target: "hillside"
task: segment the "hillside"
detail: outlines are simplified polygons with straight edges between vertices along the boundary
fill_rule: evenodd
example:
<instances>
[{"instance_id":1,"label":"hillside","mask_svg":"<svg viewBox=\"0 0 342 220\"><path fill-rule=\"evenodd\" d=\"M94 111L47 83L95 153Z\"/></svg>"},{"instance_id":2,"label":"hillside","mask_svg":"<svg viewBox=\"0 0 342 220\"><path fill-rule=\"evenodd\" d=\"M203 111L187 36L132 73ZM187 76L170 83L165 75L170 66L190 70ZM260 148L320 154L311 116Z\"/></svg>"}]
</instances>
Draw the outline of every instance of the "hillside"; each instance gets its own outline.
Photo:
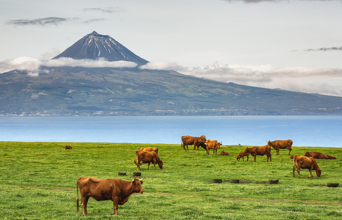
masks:
<instances>
[{"instance_id":1,"label":"hillside","mask_svg":"<svg viewBox=\"0 0 342 220\"><path fill-rule=\"evenodd\" d=\"M342 98L322 95L259 88L239 85L232 83L224 83L183 75L174 71L142 70L138 68L129 68L125 69L109 68L56 67L51 68L44 67L41 72L49 72L36 77L28 76L26 71L12 71L0 75L0 115L6 116L11 115L331 115L342 115Z\"/></svg>"}]
</instances>

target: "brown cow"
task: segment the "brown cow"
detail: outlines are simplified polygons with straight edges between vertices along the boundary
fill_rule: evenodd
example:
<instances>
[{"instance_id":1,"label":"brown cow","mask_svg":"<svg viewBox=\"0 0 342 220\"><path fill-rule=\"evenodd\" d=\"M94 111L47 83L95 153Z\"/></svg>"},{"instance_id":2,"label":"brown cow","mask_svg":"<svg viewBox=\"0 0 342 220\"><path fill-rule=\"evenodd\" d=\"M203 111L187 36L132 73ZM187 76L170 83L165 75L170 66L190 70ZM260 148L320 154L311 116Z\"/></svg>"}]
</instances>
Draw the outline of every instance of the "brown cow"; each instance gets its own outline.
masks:
<instances>
[{"instance_id":1,"label":"brown cow","mask_svg":"<svg viewBox=\"0 0 342 220\"><path fill-rule=\"evenodd\" d=\"M156 165L157 163L161 170L162 168L163 170L163 161L161 161L157 153L153 151L149 152L145 151L136 151L135 154L135 158L134 162L137 166L137 169L138 171L141 170L140 165L143 163L148 163L148 166L147 170L149 170L150 163L153 163L154 165L154 169L156 169Z\"/></svg>"},{"instance_id":2,"label":"brown cow","mask_svg":"<svg viewBox=\"0 0 342 220\"><path fill-rule=\"evenodd\" d=\"M322 170L319 168L317 163L315 159L311 157L308 157L299 155L295 155L293 159L294 163L293 164L293 177L295 177L295 171L296 167L300 178L302 178L300 174L300 169L309 169L310 174L309 178L313 177L312 172L312 170L315 170L318 177L322 176L321 175Z\"/></svg>"},{"instance_id":3,"label":"brown cow","mask_svg":"<svg viewBox=\"0 0 342 220\"><path fill-rule=\"evenodd\" d=\"M128 200L130 196L134 193L144 193L144 188L142 187L143 181L141 180L135 179L132 181L127 181L119 179L98 179L91 177L80 177L77 181L77 213L79 209L78 189L80 189L82 210L84 215L88 215L87 209L87 205L89 197L91 197L98 201L109 200L113 200L113 214L118 215L118 205L124 205Z\"/></svg>"},{"instance_id":4,"label":"brown cow","mask_svg":"<svg viewBox=\"0 0 342 220\"><path fill-rule=\"evenodd\" d=\"M229 156L230 155L229 152L225 152L223 150L220 154L221 156L225 155L223 156Z\"/></svg>"},{"instance_id":5,"label":"brown cow","mask_svg":"<svg viewBox=\"0 0 342 220\"><path fill-rule=\"evenodd\" d=\"M206 137L203 135L199 136L201 137L186 136L182 136L181 138L182 142L182 146L185 151L185 147L186 145L188 151L188 145L194 145L194 149L193 150L197 149L196 148L196 146L198 151L200 146L206 149Z\"/></svg>"},{"instance_id":6,"label":"brown cow","mask_svg":"<svg viewBox=\"0 0 342 220\"><path fill-rule=\"evenodd\" d=\"M72 149L72 147L67 145L66 144L65 149Z\"/></svg>"},{"instance_id":7,"label":"brown cow","mask_svg":"<svg viewBox=\"0 0 342 220\"><path fill-rule=\"evenodd\" d=\"M254 162L256 162L256 156L259 155L264 156L262 155L267 155L267 163L270 158L270 163L271 161L271 147L268 145L264 145L264 146L248 148L247 146L244 151L243 152L243 153L247 153L251 154L254 158Z\"/></svg>"},{"instance_id":8,"label":"brown cow","mask_svg":"<svg viewBox=\"0 0 342 220\"><path fill-rule=\"evenodd\" d=\"M221 143L216 140L212 140L208 139L206 142L207 148L207 154L210 155L210 149L214 150L213 151L213 156L214 154L215 152L217 156L217 149L219 149L222 144L223 143Z\"/></svg>"},{"instance_id":9,"label":"brown cow","mask_svg":"<svg viewBox=\"0 0 342 220\"><path fill-rule=\"evenodd\" d=\"M309 157L313 157L315 159L335 159L337 158L331 155L327 155L323 153L315 152L308 152L308 151L303 155Z\"/></svg>"},{"instance_id":10,"label":"brown cow","mask_svg":"<svg viewBox=\"0 0 342 220\"><path fill-rule=\"evenodd\" d=\"M145 151L149 152L153 151L157 153L158 155L158 148L156 147L151 147L147 148L141 148L140 151Z\"/></svg>"},{"instance_id":11,"label":"brown cow","mask_svg":"<svg viewBox=\"0 0 342 220\"><path fill-rule=\"evenodd\" d=\"M279 149L287 149L289 150L289 154L287 155L290 155L291 149L293 142L293 141L289 139L287 140L277 140L270 142L272 141L268 141L268 145L269 145L274 148L277 152L277 155L279 155Z\"/></svg>"},{"instance_id":12,"label":"brown cow","mask_svg":"<svg viewBox=\"0 0 342 220\"><path fill-rule=\"evenodd\" d=\"M239 161L242 156L244 162L244 156L247 156L247 162L249 158L249 154L247 151L246 153L243 151L239 153L237 157L236 157L238 161Z\"/></svg>"}]
</instances>

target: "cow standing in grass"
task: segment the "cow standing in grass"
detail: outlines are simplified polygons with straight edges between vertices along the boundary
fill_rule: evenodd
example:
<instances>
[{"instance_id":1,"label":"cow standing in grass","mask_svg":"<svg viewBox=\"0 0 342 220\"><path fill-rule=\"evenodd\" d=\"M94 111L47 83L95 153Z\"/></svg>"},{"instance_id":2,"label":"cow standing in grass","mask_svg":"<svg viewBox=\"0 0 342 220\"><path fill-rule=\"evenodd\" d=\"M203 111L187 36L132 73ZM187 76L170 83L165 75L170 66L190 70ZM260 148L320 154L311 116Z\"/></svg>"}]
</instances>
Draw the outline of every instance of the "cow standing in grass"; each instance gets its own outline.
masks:
<instances>
[{"instance_id":1,"label":"cow standing in grass","mask_svg":"<svg viewBox=\"0 0 342 220\"><path fill-rule=\"evenodd\" d=\"M236 158L237 158L238 161L240 161L240 157L241 159L242 157L244 162L244 157L247 156L247 162L249 159L249 154L250 153L246 152L243 151L239 153Z\"/></svg>"},{"instance_id":2,"label":"cow standing in grass","mask_svg":"<svg viewBox=\"0 0 342 220\"><path fill-rule=\"evenodd\" d=\"M262 155L267 155L267 163L270 158L270 163L271 161L271 147L268 145L264 145L266 146L255 147L249 148L247 146L243 152L245 154L249 153L250 154L254 157L254 162L256 162L256 157L257 155L264 156Z\"/></svg>"},{"instance_id":3,"label":"cow standing in grass","mask_svg":"<svg viewBox=\"0 0 342 220\"><path fill-rule=\"evenodd\" d=\"M197 149L196 148L196 146L198 151L200 146L206 149L206 137L203 135L199 136L201 137L185 136L181 136L182 146L185 151L185 145L188 151L188 145L194 145L194 149L193 150Z\"/></svg>"},{"instance_id":4,"label":"cow standing in grass","mask_svg":"<svg viewBox=\"0 0 342 220\"><path fill-rule=\"evenodd\" d=\"M81 202L83 215L88 215L87 208L88 199L91 197L98 201L109 200L113 200L113 215L118 215L118 205L124 205L128 200L130 196L134 193L144 193L144 188L142 187L143 181L138 179L134 179L133 181L127 181L119 179L98 179L91 177L80 177L77 181L77 212L79 211L79 207L78 190L80 190L81 198Z\"/></svg>"},{"instance_id":5,"label":"cow standing in grass","mask_svg":"<svg viewBox=\"0 0 342 220\"><path fill-rule=\"evenodd\" d=\"M309 178L313 177L312 172L312 170L315 170L318 177L322 176L321 175L322 170L319 167L315 159L311 157L308 157L299 155L295 155L293 158L293 177L295 177L295 169L297 169L298 174L301 179L302 177L300 174L300 169L309 169L310 174Z\"/></svg>"},{"instance_id":6,"label":"cow standing in grass","mask_svg":"<svg viewBox=\"0 0 342 220\"><path fill-rule=\"evenodd\" d=\"M212 140L208 139L206 142L207 148L207 154L210 155L210 149L214 150L213 151L213 156L214 154L215 152L217 156L217 151L220 147L223 144L221 143L216 140Z\"/></svg>"},{"instance_id":7,"label":"cow standing in grass","mask_svg":"<svg viewBox=\"0 0 342 220\"><path fill-rule=\"evenodd\" d=\"M145 151L136 151L135 154L135 158L134 163L136 164L138 172L139 171L141 171L140 165L144 163L148 163L148 167L147 170L149 170L150 163L153 163L154 165L154 169L156 169L156 165L157 163L161 170L162 168L163 170L163 161L161 161L157 153L153 151L149 152Z\"/></svg>"},{"instance_id":8,"label":"cow standing in grass","mask_svg":"<svg viewBox=\"0 0 342 220\"><path fill-rule=\"evenodd\" d=\"M292 147L293 141L289 139L287 140L282 140L268 141L268 145L272 147L277 151L277 155L279 155L279 149L287 149L289 150L289 154L288 154L289 156L292 149Z\"/></svg>"}]
</instances>

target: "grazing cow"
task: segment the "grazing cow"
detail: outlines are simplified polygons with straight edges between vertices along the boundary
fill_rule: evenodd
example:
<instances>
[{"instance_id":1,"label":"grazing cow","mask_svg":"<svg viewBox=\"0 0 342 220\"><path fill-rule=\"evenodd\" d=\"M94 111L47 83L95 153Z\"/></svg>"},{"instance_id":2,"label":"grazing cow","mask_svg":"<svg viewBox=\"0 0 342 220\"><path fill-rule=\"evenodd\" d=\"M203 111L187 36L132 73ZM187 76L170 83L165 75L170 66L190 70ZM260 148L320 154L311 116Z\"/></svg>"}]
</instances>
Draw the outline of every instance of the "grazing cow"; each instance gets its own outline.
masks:
<instances>
[{"instance_id":1,"label":"grazing cow","mask_svg":"<svg viewBox=\"0 0 342 220\"><path fill-rule=\"evenodd\" d=\"M141 170L140 165L144 163L148 163L148 167L147 170L149 170L150 163L152 163L154 164L154 168L156 171L156 165L157 163L161 170L162 168L163 170L163 161L161 161L157 153L153 151L149 152L145 151L136 151L135 154L135 158L134 162L137 166L137 170L139 171Z\"/></svg>"},{"instance_id":2,"label":"grazing cow","mask_svg":"<svg viewBox=\"0 0 342 220\"><path fill-rule=\"evenodd\" d=\"M67 145L66 144L65 149L72 149L72 147Z\"/></svg>"},{"instance_id":3,"label":"grazing cow","mask_svg":"<svg viewBox=\"0 0 342 220\"><path fill-rule=\"evenodd\" d=\"M243 152L243 153L247 153L251 154L254 158L254 162L256 162L256 157L257 155L264 156L262 155L267 155L267 163L270 158L270 163L271 161L271 147L268 145L264 145L264 146L248 148L247 146L244 151Z\"/></svg>"},{"instance_id":4,"label":"grazing cow","mask_svg":"<svg viewBox=\"0 0 342 220\"><path fill-rule=\"evenodd\" d=\"M323 153L315 152L308 152L308 151L303 155L309 157L313 157L315 159L335 159L337 158L331 155L327 155Z\"/></svg>"},{"instance_id":5,"label":"grazing cow","mask_svg":"<svg viewBox=\"0 0 342 220\"><path fill-rule=\"evenodd\" d=\"M223 156L228 156L231 155L227 152L222 151L220 154L221 156L225 155Z\"/></svg>"},{"instance_id":6,"label":"grazing cow","mask_svg":"<svg viewBox=\"0 0 342 220\"><path fill-rule=\"evenodd\" d=\"M289 150L289 154L287 155L290 155L291 149L293 142L293 141L289 139L287 140L277 140L270 142L272 141L268 141L268 145L269 145L274 148L277 152L277 155L279 155L279 149L287 149Z\"/></svg>"},{"instance_id":7,"label":"grazing cow","mask_svg":"<svg viewBox=\"0 0 342 220\"><path fill-rule=\"evenodd\" d=\"M237 158L238 162L240 159L241 158L243 158L243 162L244 160L244 156L247 156L247 162L249 158L249 154L250 153L246 152L243 151L239 153L236 158Z\"/></svg>"},{"instance_id":8,"label":"grazing cow","mask_svg":"<svg viewBox=\"0 0 342 220\"><path fill-rule=\"evenodd\" d=\"M212 140L208 139L206 142L207 148L207 154L210 155L210 149L214 150L213 151L213 156L214 154L215 152L217 156L217 149L219 149L222 144L223 143L221 143L216 140Z\"/></svg>"},{"instance_id":9,"label":"grazing cow","mask_svg":"<svg viewBox=\"0 0 342 220\"><path fill-rule=\"evenodd\" d=\"M149 152L153 151L157 153L158 155L158 148L156 147L152 147L148 148L141 148L140 151L145 151Z\"/></svg>"},{"instance_id":10,"label":"grazing cow","mask_svg":"<svg viewBox=\"0 0 342 220\"><path fill-rule=\"evenodd\" d=\"M130 196L134 193L144 193L144 188L142 187L143 181L138 179L134 179L133 181L127 181L119 179L98 179L91 177L80 177L77 181L77 213L79 209L78 189L80 189L82 210L84 215L88 215L87 209L87 205L89 197L91 197L98 201L109 200L113 200L113 214L118 215L118 205L124 205L128 200Z\"/></svg>"},{"instance_id":11,"label":"grazing cow","mask_svg":"<svg viewBox=\"0 0 342 220\"><path fill-rule=\"evenodd\" d=\"M206 137L203 135L199 136L201 137L186 136L182 136L181 138L182 142L182 146L185 151L185 147L186 145L188 151L188 145L194 145L194 149L193 150L197 149L196 148L196 146L198 151L200 146L206 149Z\"/></svg>"},{"instance_id":12,"label":"grazing cow","mask_svg":"<svg viewBox=\"0 0 342 220\"><path fill-rule=\"evenodd\" d=\"M309 178L313 177L312 172L312 170L315 170L318 177L322 176L321 175L322 170L319 168L317 163L315 159L311 157L308 157L299 155L295 155L293 158L294 163L293 164L293 177L295 177L295 170L297 167L297 171L300 178L302 178L300 174L300 169L309 169L310 174Z\"/></svg>"}]
</instances>

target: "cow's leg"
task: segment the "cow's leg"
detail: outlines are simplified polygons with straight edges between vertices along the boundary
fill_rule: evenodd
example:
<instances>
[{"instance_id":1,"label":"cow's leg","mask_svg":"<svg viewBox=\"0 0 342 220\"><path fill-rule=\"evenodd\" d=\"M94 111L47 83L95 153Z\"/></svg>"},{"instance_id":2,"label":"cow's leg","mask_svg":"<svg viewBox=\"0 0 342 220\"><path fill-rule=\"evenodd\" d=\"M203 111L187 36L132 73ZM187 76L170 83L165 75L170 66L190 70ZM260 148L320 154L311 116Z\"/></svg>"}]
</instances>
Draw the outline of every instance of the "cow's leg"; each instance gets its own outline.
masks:
<instances>
[{"instance_id":1,"label":"cow's leg","mask_svg":"<svg viewBox=\"0 0 342 220\"><path fill-rule=\"evenodd\" d=\"M140 165L140 161L138 159L137 167L137 171L141 171Z\"/></svg>"},{"instance_id":2,"label":"cow's leg","mask_svg":"<svg viewBox=\"0 0 342 220\"><path fill-rule=\"evenodd\" d=\"M300 165L297 165L297 171L300 178L302 178L302 176L300 174L300 167L301 169Z\"/></svg>"},{"instance_id":3,"label":"cow's leg","mask_svg":"<svg viewBox=\"0 0 342 220\"><path fill-rule=\"evenodd\" d=\"M249 155L247 155L247 162L249 159Z\"/></svg>"},{"instance_id":4,"label":"cow's leg","mask_svg":"<svg viewBox=\"0 0 342 220\"><path fill-rule=\"evenodd\" d=\"M153 158L154 169L156 170L156 166L157 162L156 158Z\"/></svg>"},{"instance_id":5,"label":"cow's leg","mask_svg":"<svg viewBox=\"0 0 342 220\"><path fill-rule=\"evenodd\" d=\"M89 197L85 196L82 195L81 202L83 215L87 215L88 214L87 211L87 205Z\"/></svg>"},{"instance_id":6,"label":"cow's leg","mask_svg":"<svg viewBox=\"0 0 342 220\"><path fill-rule=\"evenodd\" d=\"M254 162L256 162L256 154L254 157Z\"/></svg>"},{"instance_id":7,"label":"cow's leg","mask_svg":"<svg viewBox=\"0 0 342 220\"><path fill-rule=\"evenodd\" d=\"M113 215L117 215L118 217L118 208L119 198L117 197L116 196L113 200Z\"/></svg>"},{"instance_id":8,"label":"cow's leg","mask_svg":"<svg viewBox=\"0 0 342 220\"><path fill-rule=\"evenodd\" d=\"M309 178L313 177L312 172L313 168L314 168L312 164L309 170L310 173Z\"/></svg>"},{"instance_id":9,"label":"cow's leg","mask_svg":"<svg viewBox=\"0 0 342 220\"><path fill-rule=\"evenodd\" d=\"M279 155L279 149L277 149L277 155Z\"/></svg>"},{"instance_id":10,"label":"cow's leg","mask_svg":"<svg viewBox=\"0 0 342 220\"><path fill-rule=\"evenodd\" d=\"M293 177L295 177L295 171L296 167L297 166L293 165Z\"/></svg>"},{"instance_id":11,"label":"cow's leg","mask_svg":"<svg viewBox=\"0 0 342 220\"><path fill-rule=\"evenodd\" d=\"M196 148L197 144L195 142L194 145L194 149L192 150L196 150Z\"/></svg>"},{"instance_id":12,"label":"cow's leg","mask_svg":"<svg viewBox=\"0 0 342 220\"><path fill-rule=\"evenodd\" d=\"M290 155L291 149L290 147L289 149L289 154L287 155Z\"/></svg>"},{"instance_id":13,"label":"cow's leg","mask_svg":"<svg viewBox=\"0 0 342 220\"><path fill-rule=\"evenodd\" d=\"M148 162L148 166L147 170L149 170L150 162Z\"/></svg>"}]
</instances>

